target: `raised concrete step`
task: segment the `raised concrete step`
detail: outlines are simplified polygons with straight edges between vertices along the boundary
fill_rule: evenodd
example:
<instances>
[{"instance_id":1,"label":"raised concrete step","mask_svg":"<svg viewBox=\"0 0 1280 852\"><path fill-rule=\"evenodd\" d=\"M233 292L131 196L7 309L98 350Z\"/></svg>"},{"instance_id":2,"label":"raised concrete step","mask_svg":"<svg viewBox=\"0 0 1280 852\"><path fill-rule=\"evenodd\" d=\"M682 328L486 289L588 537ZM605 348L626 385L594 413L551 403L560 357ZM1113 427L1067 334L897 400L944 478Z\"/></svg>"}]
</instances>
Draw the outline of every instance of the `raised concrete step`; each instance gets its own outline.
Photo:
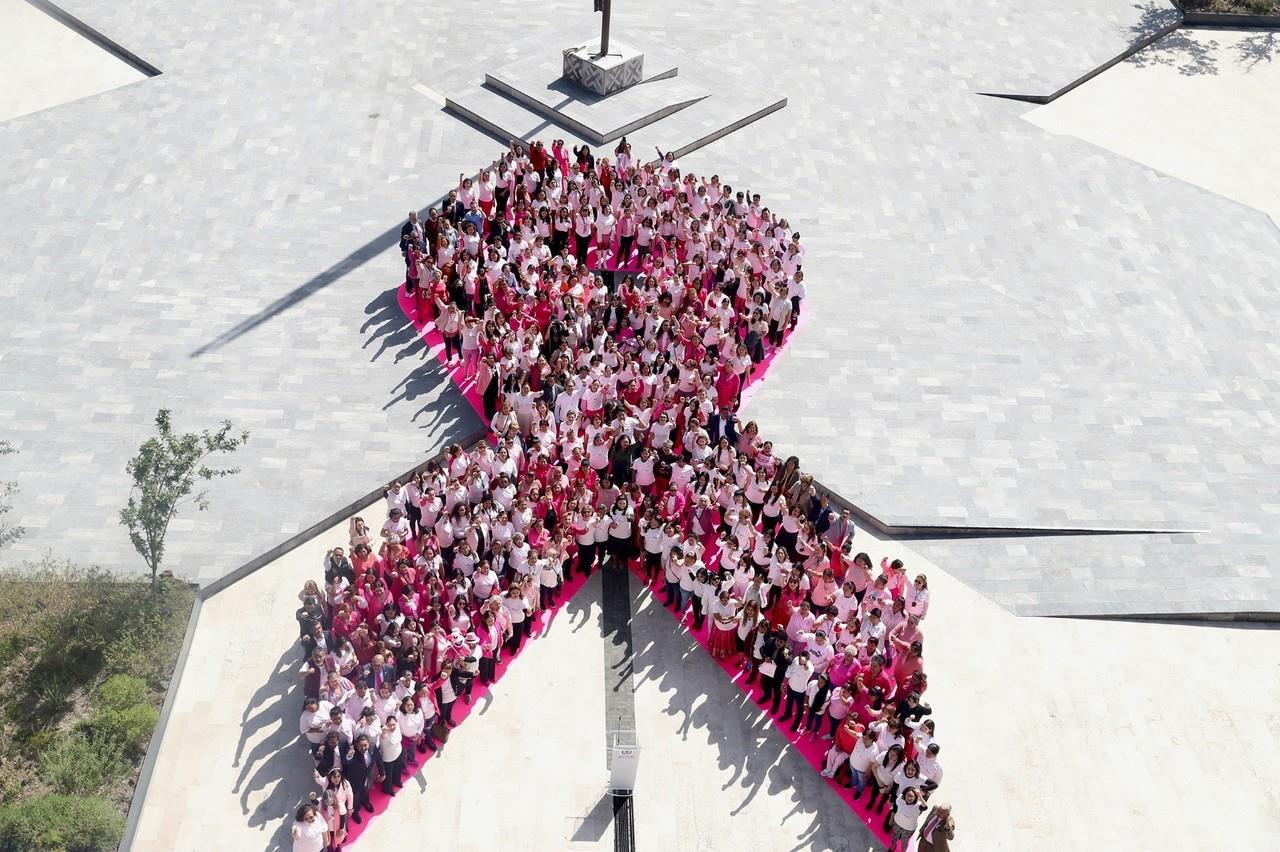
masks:
<instances>
[{"instance_id":1,"label":"raised concrete step","mask_svg":"<svg viewBox=\"0 0 1280 852\"><path fill-rule=\"evenodd\" d=\"M563 138L568 145L577 146L587 141L569 129L531 111L527 106L483 85L476 85L452 95L447 95L445 99L445 109L505 142L516 141L527 142L538 138L549 139L553 136Z\"/></svg>"},{"instance_id":2,"label":"raised concrete step","mask_svg":"<svg viewBox=\"0 0 1280 852\"><path fill-rule=\"evenodd\" d=\"M639 84L606 97L594 94L562 78L560 57L549 53L516 62L486 74L485 79L489 86L524 104L534 111L574 131L595 145L602 145L639 130L703 99L710 94L704 87L684 77L675 76L675 67L667 68L668 63L649 61L649 65L660 70Z\"/></svg>"}]
</instances>

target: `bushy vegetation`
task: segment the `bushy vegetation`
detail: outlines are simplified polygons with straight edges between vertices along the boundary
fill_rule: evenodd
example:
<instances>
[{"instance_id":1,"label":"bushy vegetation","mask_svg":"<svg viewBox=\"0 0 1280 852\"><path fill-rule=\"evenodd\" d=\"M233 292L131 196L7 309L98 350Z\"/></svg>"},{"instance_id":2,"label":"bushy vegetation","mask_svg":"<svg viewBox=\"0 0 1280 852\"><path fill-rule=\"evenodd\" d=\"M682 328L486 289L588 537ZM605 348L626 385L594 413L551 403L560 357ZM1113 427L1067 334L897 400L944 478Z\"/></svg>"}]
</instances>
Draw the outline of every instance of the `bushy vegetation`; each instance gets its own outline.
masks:
<instances>
[{"instance_id":1,"label":"bushy vegetation","mask_svg":"<svg viewBox=\"0 0 1280 852\"><path fill-rule=\"evenodd\" d=\"M1184 0L1183 5L1189 11L1216 13L1262 15L1280 15L1280 7L1275 0Z\"/></svg>"},{"instance_id":2,"label":"bushy vegetation","mask_svg":"<svg viewBox=\"0 0 1280 852\"><path fill-rule=\"evenodd\" d=\"M123 832L125 818L107 799L51 794L0 806L0 852L108 852L115 848Z\"/></svg>"},{"instance_id":3,"label":"bushy vegetation","mask_svg":"<svg viewBox=\"0 0 1280 852\"><path fill-rule=\"evenodd\" d=\"M120 839L135 773L153 733L194 600L193 588L162 576L154 588L147 578L122 579L101 571L48 560L39 565L0 571L0 678L7 685L0 698L0 850L111 850Z\"/></svg>"}]
</instances>

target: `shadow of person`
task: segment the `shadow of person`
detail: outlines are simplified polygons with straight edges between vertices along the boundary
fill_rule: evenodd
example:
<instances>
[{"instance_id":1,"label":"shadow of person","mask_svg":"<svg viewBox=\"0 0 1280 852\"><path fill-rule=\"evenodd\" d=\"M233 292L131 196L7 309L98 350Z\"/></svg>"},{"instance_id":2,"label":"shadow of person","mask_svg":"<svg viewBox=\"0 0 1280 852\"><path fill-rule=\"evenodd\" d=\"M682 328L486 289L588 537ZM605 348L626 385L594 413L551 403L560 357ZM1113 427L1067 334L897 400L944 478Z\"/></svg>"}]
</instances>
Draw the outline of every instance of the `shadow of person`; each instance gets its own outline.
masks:
<instances>
[{"instance_id":1,"label":"shadow of person","mask_svg":"<svg viewBox=\"0 0 1280 852\"><path fill-rule=\"evenodd\" d=\"M740 789L744 798L729 812L735 816L743 814L763 790L769 798L784 797L792 806L782 822L797 826L792 852L883 848L883 844L816 771L804 755L789 744L770 716L726 676L725 672L691 636L675 625L674 618L641 583L633 584L634 642L630 664L635 673L634 690L657 690L665 699L664 714L681 719L677 730L683 739L692 741L696 732L715 750L718 767L729 776L722 789Z\"/></svg>"},{"instance_id":2,"label":"shadow of person","mask_svg":"<svg viewBox=\"0 0 1280 852\"><path fill-rule=\"evenodd\" d=\"M465 431L480 427L479 417L460 392L450 385L450 380L441 367L433 361L420 365L407 375L392 391L393 396L383 407L384 412L401 403L414 403L420 398L425 398L425 402L413 412L410 421L419 424L420 428L433 428L445 421L456 424L462 421ZM469 427L465 424L475 424Z\"/></svg>"},{"instance_id":3,"label":"shadow of person","mask_svg":"<svg viewBox=\"0 0 1280 852\"><path fill-rule=\"evenodd\" d=\"M297 674L301 652L291 645L281 655L266 682L253 693L241 714L241 730L234 764L241 768L231 792L238 794L242 813L248 817L247 824L265 831L269 825L279 824L268 848L291 848L290 830L293 813L311 789L313 765L308 749L301 740L297 722L301 709L301 691Z\"/></svg>"},{"instance_id":4,"label":"shadow of person","mask_svg":"<svg viewBox=\"0 0 1280 852\"><path fill-rule=\"evenodd\" d=\"M427 345L414 324L402 309L399 300L399 285L376 295L365 307L366 319L361 326L360 333L368 335L361 348L367 350L377 342L378 347L369 360L376 361L392 348L397 350L394 359L396 363L409 357L420 354Z\"/></svg>"},{"instance_id":5,"label":"shadow of person","mask_svg":"<svg viewBox=\"0 0 1280 852\"><path fill-rule=\"evenodd\" d=\"M268 680L252 694L242 713L240 734L232 766L240 766L244 750L250 738L268 724L279 719L279 710L274 705L281 702L288 703L288 692L297 685L296 671L301 664L301 652L296 646L285 650L272 669Z\"/></svg>"}]
</instances>

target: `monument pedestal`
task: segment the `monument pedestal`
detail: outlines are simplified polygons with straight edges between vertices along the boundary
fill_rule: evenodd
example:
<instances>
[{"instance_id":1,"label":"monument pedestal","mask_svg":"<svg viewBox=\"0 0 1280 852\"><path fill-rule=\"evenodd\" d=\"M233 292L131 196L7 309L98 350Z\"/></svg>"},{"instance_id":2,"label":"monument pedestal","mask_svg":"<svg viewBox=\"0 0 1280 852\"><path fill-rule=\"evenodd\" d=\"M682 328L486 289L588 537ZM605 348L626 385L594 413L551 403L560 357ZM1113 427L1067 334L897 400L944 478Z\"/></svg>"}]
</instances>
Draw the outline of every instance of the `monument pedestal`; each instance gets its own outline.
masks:
<instances>
[{"instance_id":1,"label":"monument pedestal","mask_svg":"<svg viewBox=\"0 0 1280 852\"><path fill-rule=\"evenodd\" d=\"M643 65L644 53L611 39L608 54L599 54L599 39L563 51L563 77L568 80L598 95L606 96L640 83L643 79Z\"/></svg>"},{"instance_id":2,"label":"monument pedestal","mask_svg":"<svg viewBox=\"0 0 1280 852\"><path fill-rule=\"evenodd\" d=\"M498 44L476 58L486 71L472 86L447 94L445 109L505 142L560 137L569 145L610 146L625 134L639 160L649 157L655 147L679 157L785 107L787 98L771 89L768 78L759 72L736 76L685 54L676 58L667 46L638 37L621 43L610 38L610 53L598 56L599 39L591 36L577 42L578 33L537 33L514 45ZM548 43L576 45L567 49L547 48Z\"/></svg>"}]
</instances>

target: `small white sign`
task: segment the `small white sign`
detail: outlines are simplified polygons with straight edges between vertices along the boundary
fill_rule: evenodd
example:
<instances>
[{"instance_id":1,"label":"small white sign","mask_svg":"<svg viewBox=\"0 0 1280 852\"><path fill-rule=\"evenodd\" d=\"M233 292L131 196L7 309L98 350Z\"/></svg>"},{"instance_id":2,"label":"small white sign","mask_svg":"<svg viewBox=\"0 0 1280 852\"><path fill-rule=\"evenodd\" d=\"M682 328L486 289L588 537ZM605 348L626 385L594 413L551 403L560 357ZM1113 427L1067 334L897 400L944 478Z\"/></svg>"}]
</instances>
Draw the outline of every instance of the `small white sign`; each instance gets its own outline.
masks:
<instances>
[{"instance_id":1,"label":"small white sign","mask_svg":"<svg viewBox=\"0 0 1280 852\"><path fill-rule=\"evenodd\" d=\"M638 765L640 749L638 745L615 745L612 750L612 755L610 777L610 789L616 793L629 793L634 789Z\"/></svg>"}]
</instances>

